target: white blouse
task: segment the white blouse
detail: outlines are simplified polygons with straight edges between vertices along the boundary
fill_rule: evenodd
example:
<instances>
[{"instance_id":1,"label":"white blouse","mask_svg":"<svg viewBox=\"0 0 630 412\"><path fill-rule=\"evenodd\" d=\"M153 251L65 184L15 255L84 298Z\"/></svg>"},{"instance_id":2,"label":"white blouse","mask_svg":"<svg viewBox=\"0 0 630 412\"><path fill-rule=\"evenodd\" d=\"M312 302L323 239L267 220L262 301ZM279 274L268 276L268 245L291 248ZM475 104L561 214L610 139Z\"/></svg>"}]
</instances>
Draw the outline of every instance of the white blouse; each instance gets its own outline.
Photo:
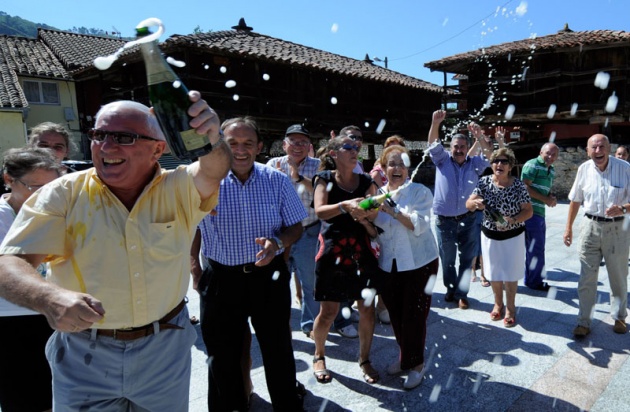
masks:
<instances>
[{"instance_id":1,"label":"white blouse","mask_svg":"<svg viewBox=\"0 0 630 412\"><path fill-rule=\"evenodd\" d=\"M422 184L412 183L395 194L391 197L398 205L402 213L409 216L414 228L413 232L388 214L380 211L374 223L384 231L378 237L380 248L379 267L387 272L391 272L393 260L396 259L397 271L407 271L419 268L428 264L438 257L438 250L435 238L431 229L430 215L433 202L433 196L430 190Z\"/></svg>"}]
</instances>

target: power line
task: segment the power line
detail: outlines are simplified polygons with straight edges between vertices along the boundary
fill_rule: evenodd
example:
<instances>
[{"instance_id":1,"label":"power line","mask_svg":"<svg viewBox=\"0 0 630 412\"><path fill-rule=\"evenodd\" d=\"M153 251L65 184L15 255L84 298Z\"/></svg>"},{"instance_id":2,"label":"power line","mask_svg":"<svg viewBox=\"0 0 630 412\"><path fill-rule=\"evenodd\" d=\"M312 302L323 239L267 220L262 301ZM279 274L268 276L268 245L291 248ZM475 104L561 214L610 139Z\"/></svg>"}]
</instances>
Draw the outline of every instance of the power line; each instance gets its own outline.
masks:
<instances>
[{"instance_id":1,"label":"power line","mask_svg":"<svg viewBox=\"0 0 630 412\"><path fill-rule=\"evenodd\" d=\"M488 15L479 20L456 34L436 44L425 49L407 56L402 57L398 58L389 59L389 61L395 61L410 58L428 51L433 49L461 35L472 28L476 26L483 21L496 13L496 10ZM500 7L501 8L505 7L515 0L509 0Z\"/></svg>"}]
</instances>

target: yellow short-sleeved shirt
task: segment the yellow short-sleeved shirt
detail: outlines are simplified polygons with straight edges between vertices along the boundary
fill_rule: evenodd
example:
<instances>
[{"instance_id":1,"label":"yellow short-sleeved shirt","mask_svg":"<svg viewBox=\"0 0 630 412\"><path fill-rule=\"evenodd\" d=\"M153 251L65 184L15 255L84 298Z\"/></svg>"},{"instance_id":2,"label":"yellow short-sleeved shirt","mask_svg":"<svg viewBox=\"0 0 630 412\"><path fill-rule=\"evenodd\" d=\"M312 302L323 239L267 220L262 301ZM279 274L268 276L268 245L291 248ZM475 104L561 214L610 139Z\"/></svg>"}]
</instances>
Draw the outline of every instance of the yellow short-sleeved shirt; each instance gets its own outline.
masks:
<instances>
[{"instance_id":1,"label":"yellow short-sleeved shirt","mask_svg":"<svg viewBox=\"0 0 630 412\"><path fill-rule=\"evenodd\" d=\"M218 192L202 203L193 181L190 166L181 166L172 172L158 169L130 212L96 176L95 169L65 175L48 184L25 202L11 229L0 246L0 254L45 254L51 266L49 280L65 288L90 294L101 301L106 312L104 320L93 327L110 329L142 326L160 319L185 297L190 277L190 246L198 223L217 204Z\"/></svg>"}]
</instances>

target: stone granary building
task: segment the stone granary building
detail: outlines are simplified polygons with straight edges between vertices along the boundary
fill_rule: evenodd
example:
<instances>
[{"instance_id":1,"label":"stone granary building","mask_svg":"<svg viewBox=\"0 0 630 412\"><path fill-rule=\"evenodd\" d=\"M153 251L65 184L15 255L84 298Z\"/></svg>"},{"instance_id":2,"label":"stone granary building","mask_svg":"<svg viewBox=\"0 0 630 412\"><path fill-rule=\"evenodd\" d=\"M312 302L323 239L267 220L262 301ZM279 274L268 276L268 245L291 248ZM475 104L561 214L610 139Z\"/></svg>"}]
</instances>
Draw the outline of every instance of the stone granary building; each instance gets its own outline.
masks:
<instances>
[{"instance_id":1,"label":"stone granary building","mask_svg":"<svg viewBox=\"0 0 630 412\"><path fill-rule=\"evenodd\" d=\"M373 64L369 59L359 60L335 54L257 33L242 20L230 30L184 35L172 35L159 45L164 54L186 64L174 69L188 88L198 90L223 119L247 114L257 119L268 150L274 140L282 139L287 126L294 123L304 123L316 139L328 139L330 130L338 130L347 124L355 124L365 130L364 157L374 159L374 144L382 143L388 135L399 134L410 140L426 140L432 112L441 102L441 87ZM92 65L95 57L113 54L127 42L121 39L86 35L39 28L37 41L45 46L70 75L76 87L77 118L83 133L92 126L94 115L102 104L119 99L132 99L149 105L144 64L139 50L136 46L124 51L110 69L101 72ZM375 132L382 118L387 122L381 134ZM236 87L225 87L228 80L236 82Z\"/></svg>"}]
</instances>

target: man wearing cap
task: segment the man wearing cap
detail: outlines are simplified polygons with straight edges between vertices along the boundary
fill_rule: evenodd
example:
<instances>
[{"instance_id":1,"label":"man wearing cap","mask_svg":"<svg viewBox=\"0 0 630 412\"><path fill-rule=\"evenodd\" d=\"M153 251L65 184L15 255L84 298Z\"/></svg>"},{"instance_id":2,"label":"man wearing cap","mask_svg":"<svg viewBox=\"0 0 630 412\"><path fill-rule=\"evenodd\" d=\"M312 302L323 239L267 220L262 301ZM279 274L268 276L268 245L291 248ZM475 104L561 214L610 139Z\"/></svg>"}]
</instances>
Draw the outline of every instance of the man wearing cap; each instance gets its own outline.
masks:
<instances>
[{"instance_id":1,"label":"man wearing cap","mask_svg":"<svg viewBox=\"0 0 630 412\"><path fill-rule=\"evenodd\" d=\"M307 156L311 145L309 131L302 124L293 124L286 131L283 146L286 155L269 160L266 164L288 175L309 216L301 222L305 230L300 239L291 246L288 262L289 269L296 273L302 287L303 296L302 311L300 323L302 331L310 338L314 321L319 312L319 303L314 300L315 260L319 232L321 226L312 206L313 196L312 179L320 166L320 160ZM357 337L358 333L350 321L338 316L334 325L335 329L344 331L350 337Z\"/></svg>"},{"instance_id":2,"label":"man wearing cap","mask_svg":"<svg viewBox=\"0 0 630 412\"><path fill-rule=\"evenodd\" d=\"M568 196L570 202L564 238L564 242L567 247L571 246L573 238L572 228L581 204L584 208L585 214L583 218L579 246L579 256L581 267L578 285L579 310L574 335L579 338L589 335L593 313L597 298L597 288L598 274L602 256L605 260L611 291L611 303L610 314L614 321L613 332L625 335L627 331L625 320L627 313L627 289L628 263L630 244L630 232L627 227L626 216L630 207L630 166L627 162L610 156L610 144L606 135L596 134L588 139L587 152L590 159L579 166L573 186Z\"/></svg>"}]
</instances>

